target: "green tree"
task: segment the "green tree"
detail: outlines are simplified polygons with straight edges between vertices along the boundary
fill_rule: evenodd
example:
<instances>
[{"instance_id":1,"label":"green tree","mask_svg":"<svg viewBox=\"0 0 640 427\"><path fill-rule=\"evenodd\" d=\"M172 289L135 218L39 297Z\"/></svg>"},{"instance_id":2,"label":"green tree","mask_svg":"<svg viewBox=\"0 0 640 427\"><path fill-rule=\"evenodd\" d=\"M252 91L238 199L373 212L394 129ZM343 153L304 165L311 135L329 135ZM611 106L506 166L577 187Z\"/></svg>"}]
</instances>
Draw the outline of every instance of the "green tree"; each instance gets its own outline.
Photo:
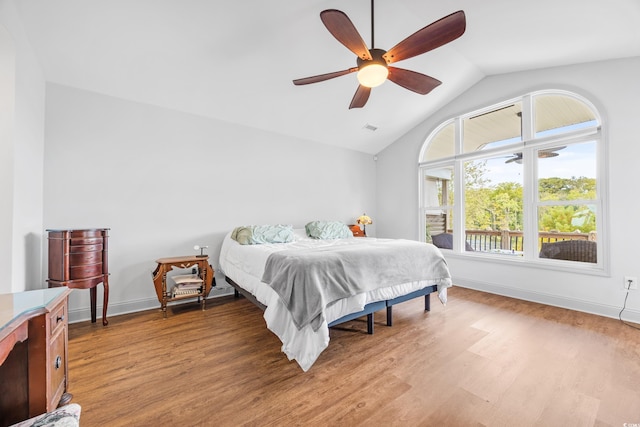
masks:
<instances>
[{"instance_id":1,"label":"green tree","mask_svg":"<svg viewBox=\"0 0 640 427\"><path fill-rule=\"evenodd\" d=\"M468 229L486 229L491 227L492 222L492 218L489 211L490 205L491 190L487 185L490 181L486 176L488 172L486 167L487 161L465 162L464 166L465 170L465 209L466 213L465 220L465 227Z\"/></svg>"},{"instance_id":2,"label":"green tree","mask_svg":"<svg viewBox=\"0 0 640 427\"><path fill-rule=\"evenodd\" d=\"M519 183L505 182L492 186L486 184L490 181L485 178L486 169L484 162L469 162L465 165L466 169L465 207L466 213L465 226L469 229L521 230L523 226L523 188ZM578 204L566 206L549 206L542 209L540 213L540 221L539 225L542 231L576 232L588 233L596 230L596 217L593 207ZM583 177L561 178L540 178L539 185L539 194L540 200L587 200L595 198L596 192L596 179Z\"/></svg>"},{"instance_id":3,"label":"green tree","mask_svg":"<svg viewBox=\"0 0 640 427\"><path fill-rule=\"evenodd\" d=\"M587 206L581 205L571 205L569 206L551 206L542 210L540 221L540 226L542 231L575 232L588 233L596 230L596 216L592 210Z\"/></svg>"},{"instance_id":4,"label":"green tree","mask_svg":"<svg viewBox=\"0 0 640 427\"><path fill-rule=\"evenodd\" d=\"M492 208L496 215L496 221L500 230L521 230L523 217L523 189L521 184L510 182L499 183L493 190L491 196Z\"/></svg>"},{"instance_id":5,"label":"green tree","mask_svg":"<svg viewBox=\"0 0 640 427\"><path fill-rule=\"evenodd\" d=\"M482 160L484 161L464 162L465 175L465 188L470 189L476 189L485 188L487 183L491 181L485 177L487 173L487 160Z\"/></svg>"},{"instance_id":6,"label":"green tree","mask_svg":"<svg viewBox=\"0 0 640 427\"><path fill-rule=\"evenodd\" d=\"M584 177L573 178L544 178L539 180L539 194L540 200L565 200L594 199L596 195L596 179Z\"/></svg>"},{"instance_id":7,"label":"green tree","mask_svg":"<svg viewBox=\"0 0 640 427\"><path fill-rule=\"evenodd\" d=\"M542 210L540 220L540 226L543 231L576 232L588 233L596 230L596 216L594 212L589 206L581 205L571 205L569 206L551 206ZM585 200L596 199L596 179L584 177L560 178L559 177L539 179L539 196L541 201L558 200L566 201L571 200Z\"/></svg>"}]
</instances>

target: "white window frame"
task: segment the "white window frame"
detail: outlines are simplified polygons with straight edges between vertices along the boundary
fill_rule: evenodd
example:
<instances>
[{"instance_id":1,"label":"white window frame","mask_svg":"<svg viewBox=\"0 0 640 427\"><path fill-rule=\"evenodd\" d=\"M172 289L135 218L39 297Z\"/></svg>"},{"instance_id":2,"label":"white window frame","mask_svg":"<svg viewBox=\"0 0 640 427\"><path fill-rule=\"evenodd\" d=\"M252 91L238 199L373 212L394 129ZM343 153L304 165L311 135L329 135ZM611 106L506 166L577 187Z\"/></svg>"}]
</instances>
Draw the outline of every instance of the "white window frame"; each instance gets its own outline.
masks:
<instances>
[{"instance_id":1,"label":"white window frame","mask_svg":"<svg viewBox=\"0 0 640 427\"><path fill-rule=\"evenodd\" d=\"M531 93L448 119L435 128L426 139L419 153L419 241L425 241L426 235L425 215L427 210L424 185L426 170L441 167L452 167L454 171L454 227L453 250L442 249L448 256L478 258L489 262L534 264L538 267L575 272L584 272L590 274L609 275L609 249L608 176L607 147L602 116L594 104L581 95L566 90L550 89ZM572 144L595 140L597 148L596 200L572 200L571 204L595 204L597 208L596 227L598 233L597 244L597 264L539 258L537 249L538 233L538 208L550 204L538 200L536 151L560 143ZM459 231L465 229L464 202L464 162L505 154L509 155L514 152L514 147L523 154L524 254L521 258L483 252L473 252L465 251L465 235ZM516 102L522 102L522 141L508 146L463 153L463 124L464 119L500 109ZM597 122L595 126L555 135L535 138L534 133L533 99L540 95L558 95L571 97L585 104L593 111ZM422 161L430 143L439 132L453 121L455 130L455 156L429 161Z\"/></svg>"}]
</instances>

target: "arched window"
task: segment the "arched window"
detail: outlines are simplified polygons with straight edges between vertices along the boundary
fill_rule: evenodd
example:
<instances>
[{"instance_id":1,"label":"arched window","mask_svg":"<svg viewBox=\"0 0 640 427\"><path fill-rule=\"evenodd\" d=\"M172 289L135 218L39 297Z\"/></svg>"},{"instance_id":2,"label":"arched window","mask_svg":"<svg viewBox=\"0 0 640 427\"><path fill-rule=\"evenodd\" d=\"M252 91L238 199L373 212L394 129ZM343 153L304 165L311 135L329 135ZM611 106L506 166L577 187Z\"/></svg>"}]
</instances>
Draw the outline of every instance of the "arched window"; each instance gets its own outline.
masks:
<instances>
[{"instance_id":1,"label":"arched window","mask_svg":"<svg viewBox=\"0 0 640 427\"><path fill-rule=\"evenodd\" d=\"M604 269L604 233L605 205L603 201L606 179L600 115L592 104L583 97L567 91L552 90L536 92L454 118L440 125L427 139L420 153L420 213L421 235L426 241L459 254L496 257L491 259L527 260L562 267Z\"/></svg>"}]
</instances>

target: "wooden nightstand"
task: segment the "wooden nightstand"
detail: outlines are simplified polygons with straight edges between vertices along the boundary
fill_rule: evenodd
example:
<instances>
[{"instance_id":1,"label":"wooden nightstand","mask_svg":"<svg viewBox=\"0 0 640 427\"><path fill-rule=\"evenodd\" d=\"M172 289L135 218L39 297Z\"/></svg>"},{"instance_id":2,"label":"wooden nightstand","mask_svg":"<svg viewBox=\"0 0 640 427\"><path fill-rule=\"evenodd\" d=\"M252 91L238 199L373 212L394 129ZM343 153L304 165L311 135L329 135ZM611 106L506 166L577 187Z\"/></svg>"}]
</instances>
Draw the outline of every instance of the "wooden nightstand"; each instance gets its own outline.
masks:
<instances>
[{"instance_id":1,"label":"wooden nightstand","mask_svg":"<svg viewBox=\"0 0 640 427\"><path fill-rule=\"evenodd\" d=\"M152 275L156 293L162 309L163 315L166 319L166 308L168 302L197 297L202 306L203 311L205 308L205 301L214 283L214 272L211 266L208 262L208 256L187 256L164 258L156 259L157 266ZM171 291L167 289L167 273L175 267L185 269L197 266L202 285L197 293L193 293L180 295L172 295Z\"/></svg>"},{"instance_id":2,"label":"wooden nightstand","mask_svg":"<svg viewBox=\"0 0 640 427\"><path fill-rule=\"evenodd\" d=\"M353 225L348 225L354 236L355 237L366 237L366 236L365 232L361 229L359 225L355 224Z\"/></svg>"}]
</instances>

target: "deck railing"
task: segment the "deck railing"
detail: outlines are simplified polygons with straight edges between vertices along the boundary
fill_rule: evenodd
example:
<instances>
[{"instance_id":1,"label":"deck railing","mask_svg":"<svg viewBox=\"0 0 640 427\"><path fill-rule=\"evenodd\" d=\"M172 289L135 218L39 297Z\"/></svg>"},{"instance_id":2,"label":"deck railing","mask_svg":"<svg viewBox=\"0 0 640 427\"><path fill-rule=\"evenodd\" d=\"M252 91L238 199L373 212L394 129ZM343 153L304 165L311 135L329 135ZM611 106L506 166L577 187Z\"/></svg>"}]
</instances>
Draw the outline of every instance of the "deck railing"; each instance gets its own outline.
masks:
<instances>
[{"instance_id":1,"label":"deck railing","mask_svg":"<svg viewBox=\"0 0 640 427\"><path fill-rule=\"evenodd\" d=\"M496 231L492 230L465 230L465 236L466 242L470 244L475 251L507 250L516 251L523 251L523 232L519 231L501 230ZM553 232L540 232L538 240L538 249L539 251L543 243L547 243L568 240L587 240L596 241L596 232L587 233L569 232L571 233Z\"/></svg>"},{"instance_id":2,"label":"deck railing","mask_svg":"<svg viewBox=\"0 0 640 427\"><path fill-rule=\"evenodd\" d=\"M467 229L465 232L465 241L476 251L488 252L489 251L523 251L523 245L524 233L521 231L499 230L491 230ZM537 248L539 252L543 243L550 243L567 240L580 240L597 241L597 235L596 231L588 233L547 231L549 232L539 232ZM452 229L446 229L445 224L448 224L447 218L445 214L426 214L426 221L427 229L434 234L445 232L452 233Z\"/></svg>"}]
</instances>

